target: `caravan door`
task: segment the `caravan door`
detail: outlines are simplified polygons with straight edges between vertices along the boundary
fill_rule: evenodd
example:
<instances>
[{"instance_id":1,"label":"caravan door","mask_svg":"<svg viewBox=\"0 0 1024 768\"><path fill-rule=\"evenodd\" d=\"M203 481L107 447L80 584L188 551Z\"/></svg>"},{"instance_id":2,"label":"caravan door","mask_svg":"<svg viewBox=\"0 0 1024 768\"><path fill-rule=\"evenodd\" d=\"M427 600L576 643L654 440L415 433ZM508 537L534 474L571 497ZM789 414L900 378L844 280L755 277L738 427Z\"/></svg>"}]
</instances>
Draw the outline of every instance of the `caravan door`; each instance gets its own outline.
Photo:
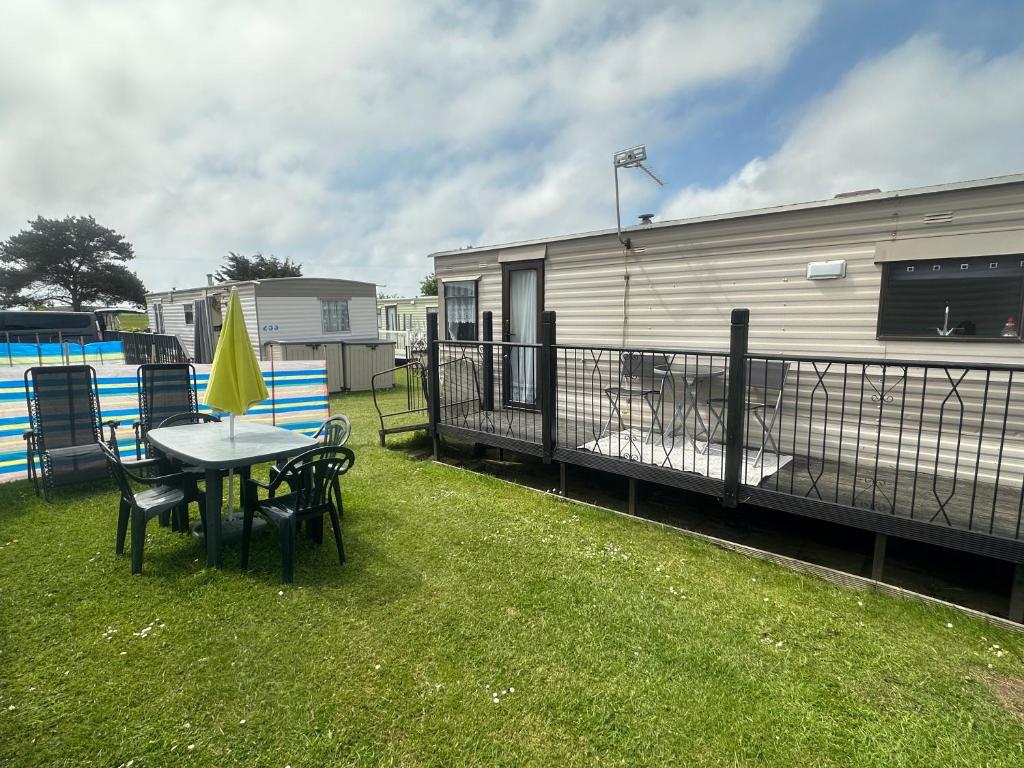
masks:
<instances>
[{"instance_id":1,"label":"caravan door","mask_svg":"<svg viewBox=\"0 0 1024 768\"><path fill-rule=\"evenodd\" d=\"M507 407L514 407L534 410L538 408L538 350L532 346L539 342L540 323L543 304L544 260L531 260L502 263L502 309L503 327L502 340L507 343L503 350L503 404Z\"/></svg>"}]
</instances>

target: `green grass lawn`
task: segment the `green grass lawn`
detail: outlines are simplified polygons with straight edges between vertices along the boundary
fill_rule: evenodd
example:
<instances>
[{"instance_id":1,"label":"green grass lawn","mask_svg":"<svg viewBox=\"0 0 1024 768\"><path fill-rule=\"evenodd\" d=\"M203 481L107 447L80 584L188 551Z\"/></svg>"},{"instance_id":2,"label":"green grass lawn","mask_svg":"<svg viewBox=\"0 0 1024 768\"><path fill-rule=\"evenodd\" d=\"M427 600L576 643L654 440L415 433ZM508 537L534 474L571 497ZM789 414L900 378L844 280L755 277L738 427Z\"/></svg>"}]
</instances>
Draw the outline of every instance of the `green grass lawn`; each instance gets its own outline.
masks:
<instances>
[{"instance_id":1,"label":"green grass lawn","mask_svg":"<svg viewBox=\"0 0 1024 768\"><path fill-rule=\"evenodd\" d=\"M212 766L699 765L857 766L1024 765L1024 722L1010 712L1024 695L1024 638L950 610L836 587L645 524L430 462L423 437L396 438L388 449L378 449L372 400L362 394L335 399L334 408L353 417L358 462L344 485L347 564L339 567L332 547L301 543L293 588L279 584L279 553L273 533L257 541L252 571L239 572L237 549L228 549L222 571L207 570L196 542L151 524L143 577L131 577L128 561L113 554L116 496L106 487L61 493L52 505L37 500L26 482L0 489L0 766Z\"/></svg>"},{"instance_id":2,"label":"green grass lawn","mask_svg":"<svg viewBox=\"0 0 1024 768\"><path fill-rule=\"evenodd\" d=\"M142 331L149 327L149 317L144 313L139 313L125 312L118 315L118 329L124 331Z\"/></svg>"}]
</instances>

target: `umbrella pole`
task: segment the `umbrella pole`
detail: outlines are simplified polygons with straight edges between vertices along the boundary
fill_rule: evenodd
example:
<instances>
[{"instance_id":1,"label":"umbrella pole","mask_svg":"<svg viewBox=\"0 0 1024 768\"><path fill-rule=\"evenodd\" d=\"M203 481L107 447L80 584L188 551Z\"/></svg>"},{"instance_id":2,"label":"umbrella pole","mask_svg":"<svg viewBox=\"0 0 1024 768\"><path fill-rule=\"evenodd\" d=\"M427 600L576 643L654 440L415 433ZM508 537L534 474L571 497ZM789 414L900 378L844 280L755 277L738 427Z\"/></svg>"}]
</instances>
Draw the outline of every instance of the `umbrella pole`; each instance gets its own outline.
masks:
<instances>
[{"instance_id":1,"label":"umbrella pole","mask_svg":"<svg viewBox=\"0 0 1024 768\"><path fill-rule=\"evenodd\" d=\"M234 497L233 472L233 468L229 469L228 484L228 514L232 514L234 511ZM234 430L235 414L230 412L229 417L229 439L233 441L234 437Z\"/></svg>"}]
</instances>

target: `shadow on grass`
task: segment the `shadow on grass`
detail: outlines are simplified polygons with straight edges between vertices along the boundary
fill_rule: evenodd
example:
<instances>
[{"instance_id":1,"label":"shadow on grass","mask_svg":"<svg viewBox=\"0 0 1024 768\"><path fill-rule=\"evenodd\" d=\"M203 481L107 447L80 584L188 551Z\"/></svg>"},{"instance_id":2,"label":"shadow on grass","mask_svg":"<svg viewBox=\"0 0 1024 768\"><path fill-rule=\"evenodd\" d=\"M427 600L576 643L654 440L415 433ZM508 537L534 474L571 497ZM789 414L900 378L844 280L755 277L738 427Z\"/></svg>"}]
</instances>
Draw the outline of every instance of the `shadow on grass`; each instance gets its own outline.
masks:
<instances>
[{"instance_id":1,"label":"shadow on grass","mask_svg":"<svg viewBox=\"0 0 1024 768\"><path fill-rule=\"evenodd\" d=\"M0 503L0 520L11 520L27 514L45 511L59 512L63 511L74 512L78 506L83 504L92 505L98 494L114 490L113 481L92 481L69 487L59 487L51 492L51 499L47 502L42 495L37 496L32 482L28 480L20 480L2 484L2 503ZM114 511L116 519L116 505Z\"/></svg>"},{"instance_id":2,"label":"shadow on grass","mask_svg":"<svg viewBox=\"0 0 1024 768\"><path fill-rule=\"evenodd\" d=\"M418 431L416 432L389 436L388 441L383 449L390 452L403 455L409 459L418 461L433 460L433 445L430 437L426 432Z\"/></svg>"},{"instance_id":3,"label":"shadow on grass","mask_svg":"<svg viewBox=\"0 0 1024 768\"><path fill-rule=\"evenodd\" d=\"M294 554L294 585L310 592L320 592L336 601L338 590L344 594L344 600L357 606L380 605L409 597L421 588L422 580L417 573L389 555L388 551L376 545L353 516L360 515L361 509L346 509L346 517L342 521L342 536L346 557L344 565L339 563L329 520L325 520L322 544L312 541L300 530ZM249 567L245 572L240 569L241 542L226 543L221 569L217 570L206 568L205 548L194 537L161 528L150 531L150 543L153 536L169 536L181 543L171 546L147 547L142 578L155 580L172 589L190 589L200 584L214 583L224 578L242 579L278 589L281 584L281 539L279 530L267 525L252 538ZM373 528L379 531L393 525L390 514L374 512ZM130 567L130 553L122 558L127 577Z\"/></svg>"}]
</instances>

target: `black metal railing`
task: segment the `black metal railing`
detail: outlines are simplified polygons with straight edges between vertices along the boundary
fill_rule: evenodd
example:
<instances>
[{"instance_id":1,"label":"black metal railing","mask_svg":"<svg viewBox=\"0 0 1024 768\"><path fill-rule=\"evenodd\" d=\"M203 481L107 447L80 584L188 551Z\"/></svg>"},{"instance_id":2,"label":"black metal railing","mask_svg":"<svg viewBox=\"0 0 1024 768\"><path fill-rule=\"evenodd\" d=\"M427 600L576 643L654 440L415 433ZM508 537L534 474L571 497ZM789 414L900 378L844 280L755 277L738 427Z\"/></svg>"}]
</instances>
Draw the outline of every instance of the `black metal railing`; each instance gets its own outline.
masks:
<instances>
[{"instance_id":1,"label":"black metal railing","mask_svg":"<svg viewBox=\"0 0 1024 768\"><path fill-rule=\"evenodd\" d=\"M729 506L748 501L870 527L861 513L910 522L896 529L878 522L876 529L929 539L916 524L1024 542L1024 366L751 354L747 350L748 311L734 310L729 351L664 349L554 343L554 313L546 313L540 345L484 341L437 341L435 335L428 350L438 388L435 430L495 445L522 447L549 460L577 463L715 493Z\"/></svg>"},{"instance_id":2,"label":"black metal railing","mask_svg":"<svg viewBox=\"0 0 1024 768\"><path fill-rule=\"evenodd\" d=\"M497 342L438 341L437 348L439 407L438 424L495 436L511 441L538 446L542 444L540 345Z\"/></svg>"},{"instance_id":3,"label":"black metal railing","mask_svg":"<svg viewBox=\"0 0 1024 768\"><path fill-rule=\"evenodd\" d=\"M406 364L375 373L371 378L371 388L373 400L380 424L379 435L380 446L385 445L387 435L429 428L428 416L427 373L423 365L417 360L412 360Z\"/></svg>"},{"instance_id":4,"label":"black metal railing","mask_svg":"<svg viewBox=\"0 0 1024 768\"><path fill-rule=\"evenodd\" d=\"M158 363L175 363L190 362L190 357L177 336L166 334L161 334L107 330L104 334L104 338L110 340L120 340L124 346L125 362L131 364Z\"/></svg>"},{"instance_id":5,"label":"black metal railing","mask_svg":"<svg viewBox=\"0 0 1024 768\"><path fill-rule=\"evenodd\" d=\"M747 382L745 424L748 444L761 440L778 459L776 471L757 485L763 490L1020 540L1024 498L1024 367L906 361L753 355L748 357L753 373ZM781 389L768 386L757 372L784 372Z\"/></svg>"},{"instance_id":6,"label":"black metal railing","mask_svg":"<svg viewBox=\"0 0 1024 768\"><path fill-rule=\"evenodd\" d=\"M554 349L556 365L556 442L562 450L587 452L679 471L694 472L721 479L724 467L722 446L726 424L716 419L708 398L722 396L727 379L728 356L724 353L684 350L571 345L557 345Z\"/></svg>"}]
</instances>

